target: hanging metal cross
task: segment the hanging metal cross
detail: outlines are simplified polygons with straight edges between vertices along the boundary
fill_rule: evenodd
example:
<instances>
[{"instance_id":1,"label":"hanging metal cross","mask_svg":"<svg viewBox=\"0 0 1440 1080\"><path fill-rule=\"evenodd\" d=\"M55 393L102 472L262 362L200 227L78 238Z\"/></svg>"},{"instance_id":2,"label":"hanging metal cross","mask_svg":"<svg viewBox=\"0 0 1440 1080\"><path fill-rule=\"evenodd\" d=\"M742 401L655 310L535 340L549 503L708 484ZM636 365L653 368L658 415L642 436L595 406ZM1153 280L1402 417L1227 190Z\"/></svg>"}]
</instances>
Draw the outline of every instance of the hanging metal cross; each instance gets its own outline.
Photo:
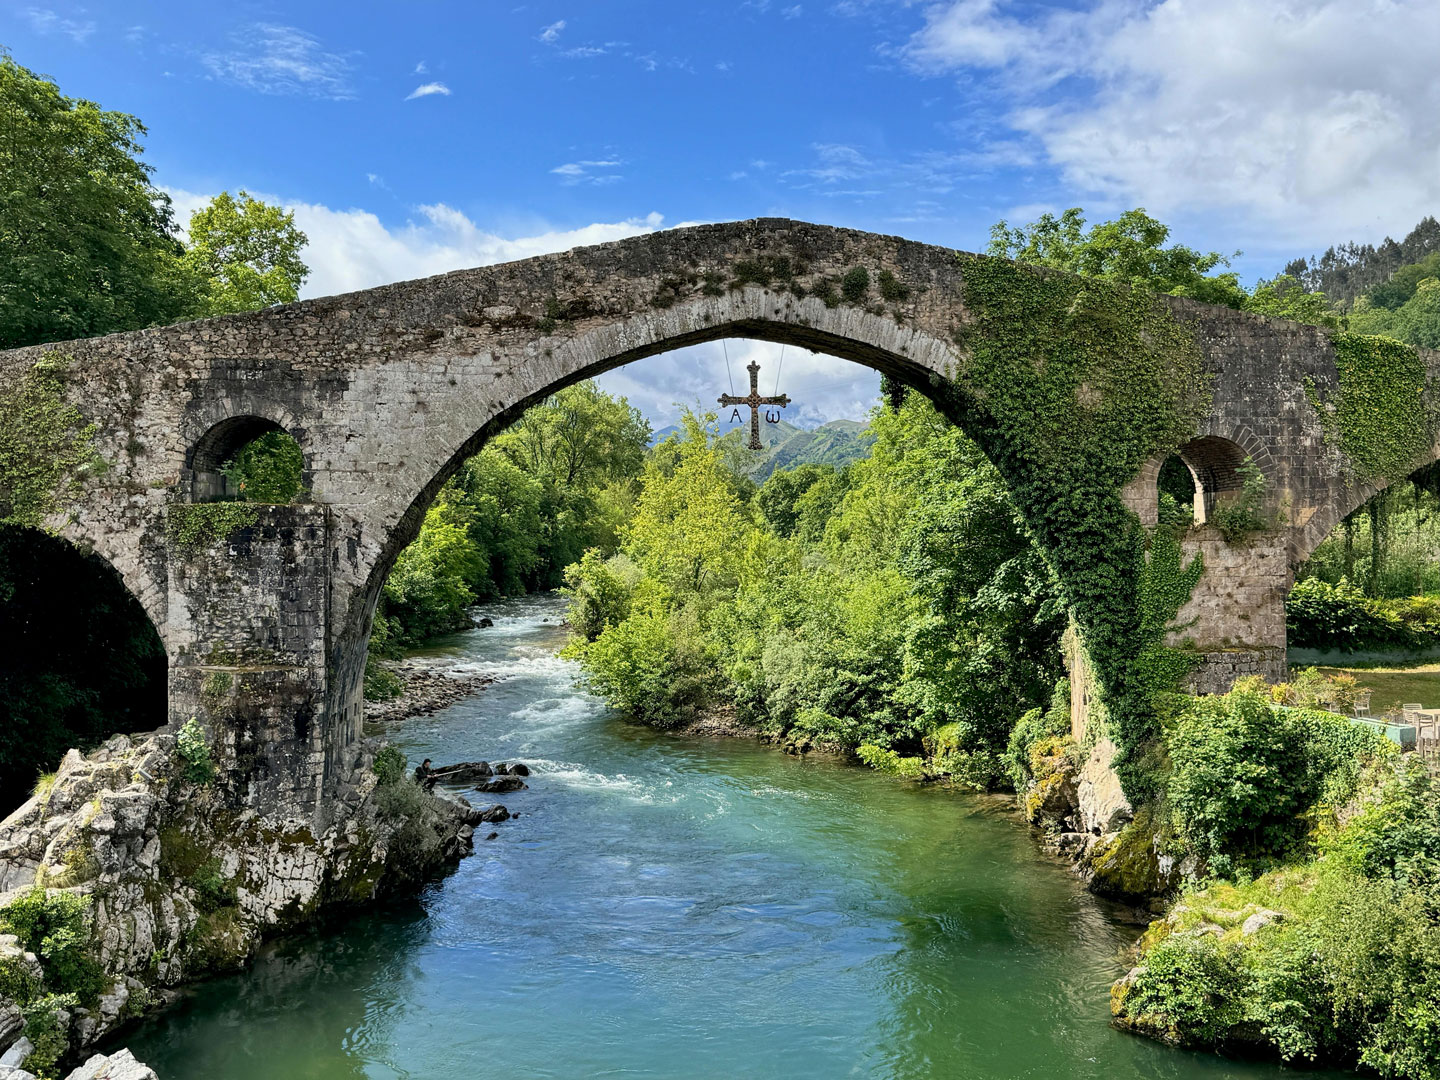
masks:
<instances>
[{"instance_id":1,"label":"hanging metal cross","mask_svg":"<svg viewBox=\"0 0 1440 1080\"><path fill-rule=\"evenodd\" d=\"M748 405L751 410L751 428L749 448L755 450L763 449L759 433L759 408L763 405L777 405L783 409L791 402L787 395L769 396L760 396L758 392L758 375L760 368L757 362L752 361L747 367L750 378L750 394L745 397L739 397L724 393L718 400L721 405L735 407ZM767 422L775 423L780 419L777 413L772 421L767 409ZM738 419L738 407L732 410L732 419Z\"/></svg>"}]
</instances>

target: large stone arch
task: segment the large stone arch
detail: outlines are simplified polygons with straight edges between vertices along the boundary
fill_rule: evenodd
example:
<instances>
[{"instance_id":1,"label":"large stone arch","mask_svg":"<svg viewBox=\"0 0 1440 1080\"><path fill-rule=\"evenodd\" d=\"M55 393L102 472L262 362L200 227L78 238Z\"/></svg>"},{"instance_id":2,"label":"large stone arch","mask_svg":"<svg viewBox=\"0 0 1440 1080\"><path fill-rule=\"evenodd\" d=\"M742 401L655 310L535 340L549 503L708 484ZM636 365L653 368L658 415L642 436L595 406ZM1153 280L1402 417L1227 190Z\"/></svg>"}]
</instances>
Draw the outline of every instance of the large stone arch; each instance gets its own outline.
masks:
<instances>
[{"instance_id":1,"label":"large stone arch","mask_svg":"<svg viewBox=\"0 0 1440 1080\"><path fill-rule=\"evenodd\" d=\"M357 769L361 647L380 580L446 474L530 403L586 375L687 344L729 335L755 337L813 347L871 366L946 401L952 418L978 404L965 400L964 353L954 343L973 318L965 303L965 266L954 251L895 238L777 218L668 231L558 254L171 327L0 354L0 388L51 349L75 356L67 396L100 428L96 447L110 464L47 522L68 539L93 546L115 566L160 626L172 660L172 720L199 713L222 725L226 716L205 706L198 690L212 669L232 667L275 707L251 723L247 799L263 801L266 791L305 792L314 805ZM1189 329L1211 384L1211 407L1192 437L1212 435L1266 456L1267 481L1285 518L1275 533L1252 545L1232 546L1207 536L1207 571L1194 597L1200 615L1178 636L1218 662L1216 671L1270 670L1283 661L1283 588L1310 536L1359 495L1326 442L1305 386L1332 391L1338 381L1334 347L1324 330L1163 296L1158 301ZM166 519L194 498L193 467L206 432L236 416L259 416L293 434L304 448L309 504L266 509L248 526L202 552L182 552L166 539ZM840 284L863 267L871 284L847 295ZM1440 356L1425 355L1432 376L1440 376Z\"/></svg>"}]
</instances>

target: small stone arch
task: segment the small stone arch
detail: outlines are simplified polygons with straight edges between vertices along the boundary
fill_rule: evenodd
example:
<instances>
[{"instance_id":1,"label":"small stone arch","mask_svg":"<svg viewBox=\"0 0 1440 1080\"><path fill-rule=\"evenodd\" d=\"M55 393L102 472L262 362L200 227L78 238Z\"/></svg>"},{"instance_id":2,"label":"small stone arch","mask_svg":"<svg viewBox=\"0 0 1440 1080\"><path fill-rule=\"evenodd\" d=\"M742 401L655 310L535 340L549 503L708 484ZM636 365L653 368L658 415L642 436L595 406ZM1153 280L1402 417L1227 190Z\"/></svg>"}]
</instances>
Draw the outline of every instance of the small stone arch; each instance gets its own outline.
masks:
<instances>
[{"instance_id":1,"label":"small stone arch","mask_svg":"<svg viewBox=\"0 0 1440 1080\"><path fill-rule=\"evenodd\" d=\"M1202 434L1175 449L1171 454L1156 457L1149 461L1122 492L1123 499L1147 527L1158 523L1158 481L1162 467L1171 456L1178 457L1190 472L1195 484L1193 523L1198 527L1212 520L1215 510L1238 498L1243 490L1241 467L1247 460L1273 481L1275 466L1267 447L1253 432L1243 428L1223 434L1214 432Z\"/></svg>"},{"instance_id":2,"label":"small stone arch","mask_svg":"<svg viewBox=\"0 0 1440 1080\"><path fill-rule=\"evenodd\" d=\"M258 414L241 414L224 418L213 423L192 441L187 451L181 478L181 488L193 503L208 502L234 497L238 492L231 491L221 467L241 449L255 439L270 432L282 432L291 436L304 450L304 442L290 426Z\"/></svg>"}]
</instances>

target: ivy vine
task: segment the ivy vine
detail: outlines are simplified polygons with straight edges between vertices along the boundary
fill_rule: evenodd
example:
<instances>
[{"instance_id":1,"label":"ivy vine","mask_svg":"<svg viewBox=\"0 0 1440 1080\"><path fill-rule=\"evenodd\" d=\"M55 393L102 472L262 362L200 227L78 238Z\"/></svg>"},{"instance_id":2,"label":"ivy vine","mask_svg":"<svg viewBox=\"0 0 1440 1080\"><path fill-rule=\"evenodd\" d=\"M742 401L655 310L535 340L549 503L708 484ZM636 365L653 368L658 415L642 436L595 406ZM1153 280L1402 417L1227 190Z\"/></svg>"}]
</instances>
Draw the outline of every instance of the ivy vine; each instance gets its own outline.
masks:
<instances>
[{"instance_id":1,"label":"ivy vine","mask_svg":"<svg viewBox=\"0 0 1440 1080\"><path fill-rule=\"evenodd\" d=\"M217 502L194 504L171 504L166 513L166 536L172 546L185 551L193 552L209 547L226 538L239 529L252 526L258 521L259 515L256 505L236 502Z\"/></svg>"},{"instance_id":2,"label":"ivy vine","mask_svg":"<svg viewBox=\"0 0 1440 1080\"><path fill-rule=\"evenodd\" d=\"M1118 748L1115 766L1130 799L1141 802L1153 792L1155 782L1143 762L1159 731L1157 695L1175 684L1194 661L1163 645L1164 634L1202 572L1198 559L1184 565L1173 533L1147 531L1120 498L1121 488L1151 459L1187 442L1210 407L1210 384L1195 337L1158 298L1141 290L975 255L961 254L966 319L953 334L961 354L951 383L936 387L940 400L996 464L1060 580L1100 684L1109 726Z\"/></svg>"},{"instance_id":3,"label":"ivy vine","mask_svg":"<svg viewBox=\"0 0 1440 1080\"><path fill-rule=\"evenodd\" d=\"M77 490L83 477L103 470L105 464L92 444L99 427L86 421L78 409L63 399L68 369L74 360L63 354L48 352L32 367L23 373L13 390L0 397L0 523L40 527L45 518L59 509L67 496Z\"/></svg>"},{"instance_id":4,"label":"ivy vine","mask_svg":"<svg viewBox=\"0 0 1440 1080\"><path fill-rule=\"evenodd\" d=\"M1427 369L1416 348L1392 339L1337 331L1331 335L1339 382L1333 395L1327 398L1308 377L1304 385L1308 400L1319 416L1326 441L1338 446L1359 479L1393 481L1408 475L1421 455L1431 446L1435 425L1434 404L1427 392Z\"/></svg>"}]
</instances>

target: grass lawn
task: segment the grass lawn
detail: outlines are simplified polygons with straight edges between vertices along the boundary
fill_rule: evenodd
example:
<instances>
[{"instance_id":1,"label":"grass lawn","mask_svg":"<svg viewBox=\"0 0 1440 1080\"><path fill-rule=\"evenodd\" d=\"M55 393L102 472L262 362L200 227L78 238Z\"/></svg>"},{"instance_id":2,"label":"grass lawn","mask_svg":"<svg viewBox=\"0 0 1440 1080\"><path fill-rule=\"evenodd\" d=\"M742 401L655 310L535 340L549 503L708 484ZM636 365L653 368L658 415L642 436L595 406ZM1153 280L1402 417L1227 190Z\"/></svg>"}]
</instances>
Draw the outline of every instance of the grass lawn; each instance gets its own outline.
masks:
<instances>
[{"instance_id":1,"label":"grass lawn","mask_svg":"<svg viewBox=\"0 0 1440 1080\"><path fill-rule=\"evenodd\" d=\"M1379 716L1392 711L1398 712L1402 703L1417 702L1428 708L1440 708L1440 663L1430 663L1408 668L1357 668L1319 667L1318 671L1327 676L1343 673L1353 675L1361 687L1372 689L1371 714Z\"/></svg>"}]
</instances>

